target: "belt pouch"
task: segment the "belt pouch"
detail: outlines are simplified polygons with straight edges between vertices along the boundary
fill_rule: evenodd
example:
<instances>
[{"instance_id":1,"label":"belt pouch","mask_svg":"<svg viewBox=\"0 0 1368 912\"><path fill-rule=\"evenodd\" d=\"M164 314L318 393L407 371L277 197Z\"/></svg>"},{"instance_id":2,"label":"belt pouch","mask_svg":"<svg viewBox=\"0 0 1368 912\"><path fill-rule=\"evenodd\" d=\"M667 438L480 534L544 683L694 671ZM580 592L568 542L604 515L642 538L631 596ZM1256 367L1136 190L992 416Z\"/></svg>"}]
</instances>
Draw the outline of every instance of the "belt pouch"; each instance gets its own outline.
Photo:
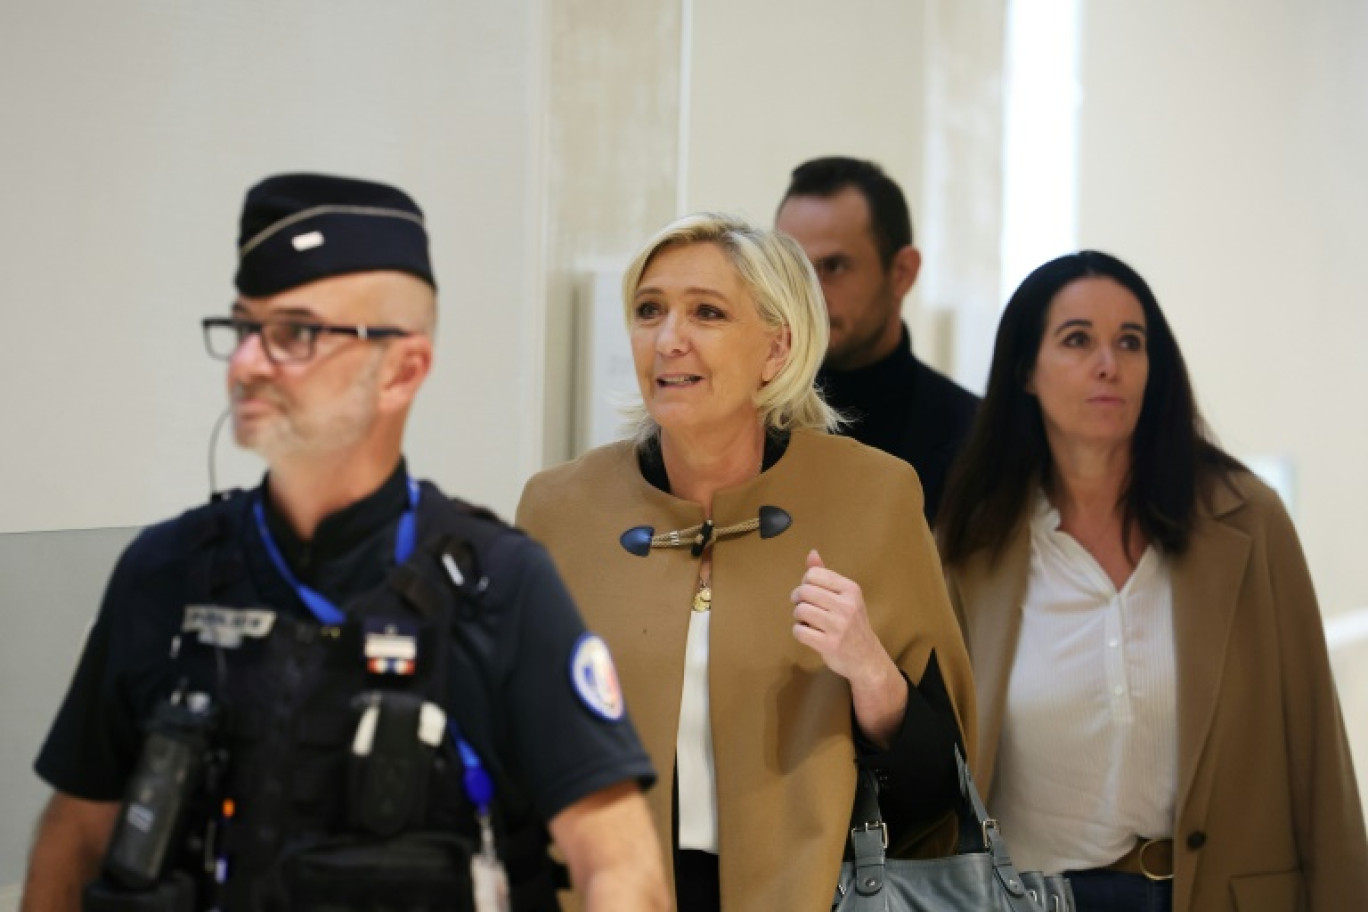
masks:
<instances>
[{"instance_id":1,"label":"belt pouch","mask_svg":"<svg viewBox=\"0 0 1368 912\"><path fill-rule=\"evenodd\" d=\"M386 837L421 824L432 767L434 748L420 739L419 730L423 701L419 695L390 691L369 691L357 699L360 714L349 760L348 822L350 830Z\"/></svg>"},{"instance_id":2,"label":"belt pouch","mask_svg":"<svg viewBox=\"0 0 1368 912\"><path fill-rule=\"evenodd\" d=\"M454 833L407 833L391 839L377 840L353 836L334 837L318 844L287 849L282 866L284 895L266 907L287 912L470 912L474 909L470 869L472 848L469 843Z\"/></svg>"}]
</instances>

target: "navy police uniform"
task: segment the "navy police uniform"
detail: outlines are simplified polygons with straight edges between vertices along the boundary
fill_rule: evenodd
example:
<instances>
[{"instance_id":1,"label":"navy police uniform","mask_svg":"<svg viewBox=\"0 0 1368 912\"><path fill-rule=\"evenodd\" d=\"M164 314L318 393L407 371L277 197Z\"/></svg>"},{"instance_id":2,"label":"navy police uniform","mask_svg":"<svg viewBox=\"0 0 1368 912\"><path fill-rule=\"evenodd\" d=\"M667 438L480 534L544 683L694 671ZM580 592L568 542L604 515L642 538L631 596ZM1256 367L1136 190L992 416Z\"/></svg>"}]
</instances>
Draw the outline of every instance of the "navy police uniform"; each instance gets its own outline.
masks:
<instances>
[{"instance_id":1,"label":"navy police uniform","mask_svg":"<svg viewBox=\"0 0 1368 912\"><path fill-rule=\"evenodd\" d=\"M190 907L245 910L417 910L502 908L505 889L513 910L555 908L555 885L545 823L577 801L621 782L651 783L653 771L628 719L607 647L588 631L543 549L492 516L409 479L397 453L394 473L372 493L321 521L310 542L299 541L268 503L267 487L222 499L144 531L120 558L62 707L36 762L37 773L60 792L91 801L124 801L99 879L86 892L87 909L182 909ZM247 192L239 227L236 288L243 298L267 297L329 277L369 271L403 271L436 289L422 210L403 190L385 184L319 174L285 174L264 179ZM263 326L239 319L238 342Z\"/></svg>"},{"instance_id":2,"label":"navy police uniform","mask_svg":"<svg viewBox=\"0 0 1368 912\"><path fill-rule=\"evenodd\" d=\"M449 529L453 510L464 533L445 552L464 588L449 631L412 630L416 652L378 660L402 663L377 670L366 630L341 635L316 674L317 691L346 691L348 684L441 668L435 698L492 775L501 851L508 863L515 908L553 907L543 822L583 797L624 780L650 785L654 772L623 709L610 661L585 626L542 547L488 515L449 500L430 484L410 487L403 463L374 494L324 519L311 542L299 542L269 504L264 487L195 510L144 531L120 558L68 693L35 765L40 776L58 790L89 800L118 801L138 760L145 720L179 687L205 692L229 706L226 741L233 745L225 791L242 795L235 823L239 837L220 846L231 884L238 852L243 869L258 868L291 837L290 813L310 827L335 827L347 781L342 766L355 726L354 694L342 692L296 714L284 735L270 733L271 719L284 714L299 668L266 682L255 678L268 648L288 628L299 644L336 628L319 624L267 552L269 538L297 580L352 614L419 597L425 585L395 567L395 544L405 514L416 498L416 559L430 559L434 530ZM471 809L460 790L435 780L424 822L473 834ZM437 752L460 775L454 743L445 740Z\"/></svg>"}]
</instances>

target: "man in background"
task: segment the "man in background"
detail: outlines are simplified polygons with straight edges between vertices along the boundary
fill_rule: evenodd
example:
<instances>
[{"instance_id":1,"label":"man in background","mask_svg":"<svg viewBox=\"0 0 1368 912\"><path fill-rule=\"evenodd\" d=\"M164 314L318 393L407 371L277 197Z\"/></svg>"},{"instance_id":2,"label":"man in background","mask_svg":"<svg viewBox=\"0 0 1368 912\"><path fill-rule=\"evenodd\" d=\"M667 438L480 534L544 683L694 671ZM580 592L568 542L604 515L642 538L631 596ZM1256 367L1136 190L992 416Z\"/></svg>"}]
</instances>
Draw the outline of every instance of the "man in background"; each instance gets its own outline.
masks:
<instances>
[{"instance_id":1,"label":"man in background","mask_svg":"<svg viewBox=\"0 0 1368 912\"><path fill-rule=\"evenodd\" d=\"M925 496L924 509L928 523L933 523L950 468L972 425L979 398L916 359L901 311L902 301L917 280L922 258L914 245L910 214L902 191L875 163L847 157L825 157L798 165L777 213L776 227L796 239L809 257L822 284L830 319L830 343L818 382L827 401L851 420L844 433L909 462L919 474Z\"/></svg>"}]
</instances>

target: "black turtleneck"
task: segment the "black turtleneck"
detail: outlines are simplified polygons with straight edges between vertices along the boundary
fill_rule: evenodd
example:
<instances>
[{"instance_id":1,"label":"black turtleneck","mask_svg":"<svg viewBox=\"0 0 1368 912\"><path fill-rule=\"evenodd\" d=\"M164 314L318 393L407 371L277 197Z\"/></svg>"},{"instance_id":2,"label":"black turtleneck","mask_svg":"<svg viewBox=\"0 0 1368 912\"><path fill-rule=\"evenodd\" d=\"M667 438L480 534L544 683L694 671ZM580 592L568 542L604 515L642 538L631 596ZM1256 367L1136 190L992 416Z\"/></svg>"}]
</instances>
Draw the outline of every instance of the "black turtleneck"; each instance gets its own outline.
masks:
<instances>
[{"instance_id":1,"label":"black turtleneck","mask_svg":"<svg viewBox=\"0 0 1368 912\"><path fill-rule=\"evenodd\" d=\"M399 518L408 506L407 474L405 461L401 458L393 473L371 494L327 516L319 523L311 540L303 542L265 496L265 522L285 561L301 583L315 589L339 605L345 597L366 591L380 584L392 566L395 529ZM262 493L269 489L263 482Z\"/></svg>"},{"instance_id":2,"label":"black turtleneck","mask_svg":"<svg viewBox=\"0 0 1368 912\"><path fill-rule=\"evenodd\" d=\"M639 467L646 481L658 489L666 493L671 493L671 486L666 472L658 433L638 447L637 454ZM788 447L789 435L786 431L766 434L763 449L761 472L765 471L772 467L782 456Z\"/></svg>"},{"instance_id":3,"label":"black turtleneck","mask_svg":"<svg viewBox=\"0 0 1368 912\"><path fill-rule=\"evenodd\" d=\"M828 403L843 413L851 422L845 430L848 435L870 446L898 455L906 423L906 414L915 391L917 360L912 353L908 328L903 324L898 346L882 359L866 366L847 371L837 371L824 368L819 372L818 381Z\"/></svg>"},{"instance_id":4,"label":"black turtleneck","mask_svg":"<svg viewBox=\"0 0 1368 912\"><path fill-rule=\"evenodd\" d=\"M816 379L826 401L851 421L842 432L863 443L897 456L912 465L921 479L925 497L924 511L929 523L933 521L950 466L971 429L979 398L919 361L912 352L908 329L903 323L898 346L887 356L872 364L849 371L822 369Z\"/></svg>"}]
</instances>

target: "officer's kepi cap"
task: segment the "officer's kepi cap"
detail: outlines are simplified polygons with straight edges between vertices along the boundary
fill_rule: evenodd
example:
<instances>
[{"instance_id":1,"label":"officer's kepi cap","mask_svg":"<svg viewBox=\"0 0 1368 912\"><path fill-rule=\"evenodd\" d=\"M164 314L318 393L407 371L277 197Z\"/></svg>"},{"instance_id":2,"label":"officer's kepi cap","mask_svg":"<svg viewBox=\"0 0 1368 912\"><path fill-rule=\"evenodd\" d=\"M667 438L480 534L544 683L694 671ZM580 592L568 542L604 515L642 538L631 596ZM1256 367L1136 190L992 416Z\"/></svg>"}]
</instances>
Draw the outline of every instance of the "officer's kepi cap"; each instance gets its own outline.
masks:
<instances>
[{"instance_id":1,"label":"officer's kepi cap","mask_svg":"<svg viewBox=\"0 0 1368 912\"><path fill-rule=\"evenodd\" d=\"M412 198L398 188L381 183L319 174L294 173L269 177L248 190L241 216L235 284L242 296L265 297L325 277L375 270L395 270L413 274L435 288L422 212Z\"/></svg>"}]
</instances>

